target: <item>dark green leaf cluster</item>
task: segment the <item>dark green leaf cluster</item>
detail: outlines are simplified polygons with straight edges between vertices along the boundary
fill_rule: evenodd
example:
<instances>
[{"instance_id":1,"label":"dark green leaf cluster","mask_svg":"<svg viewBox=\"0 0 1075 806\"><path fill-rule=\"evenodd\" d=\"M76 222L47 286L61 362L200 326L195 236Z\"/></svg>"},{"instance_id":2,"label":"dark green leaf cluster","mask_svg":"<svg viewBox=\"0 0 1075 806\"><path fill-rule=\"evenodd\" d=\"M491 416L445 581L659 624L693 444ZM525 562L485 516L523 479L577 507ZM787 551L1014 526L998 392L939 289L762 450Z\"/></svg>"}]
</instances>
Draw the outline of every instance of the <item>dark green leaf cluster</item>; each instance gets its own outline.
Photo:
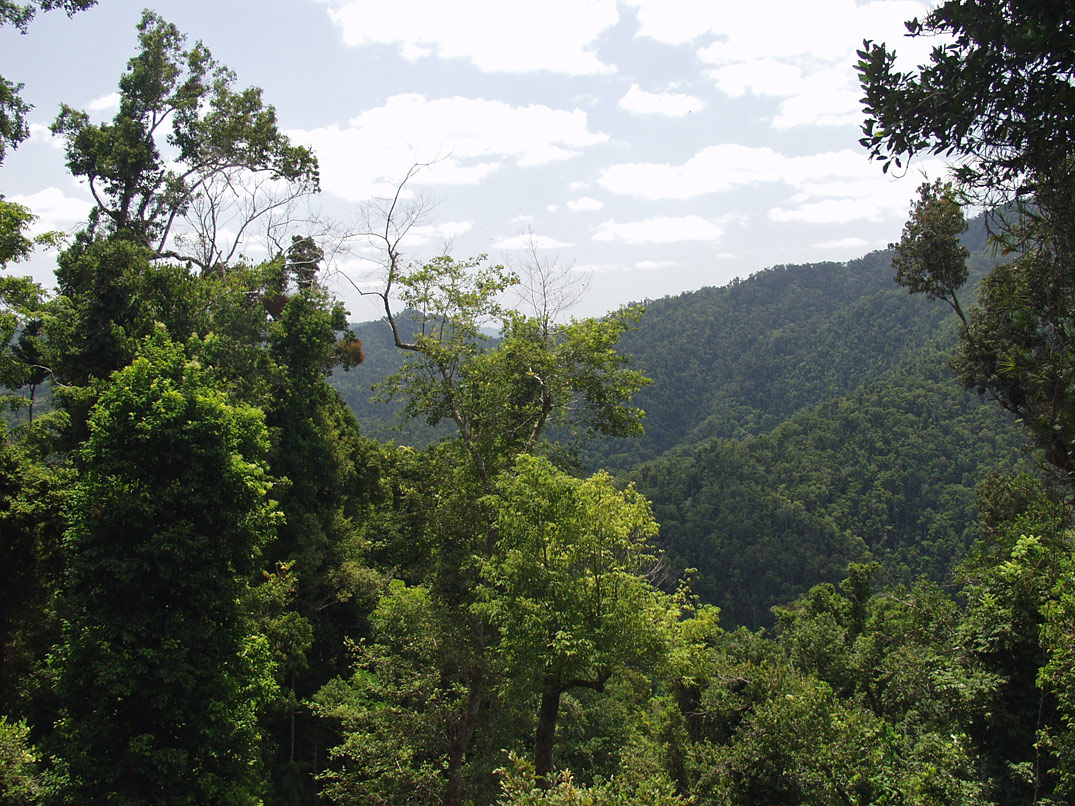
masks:
<instances>
[{"instance_id":1,"label":"dark green leaf cluster","mask_svg":"<svg viewBox=\"0 0 1075 806\"><path fill-rule=\"evenodd\" d=\"M257 785L257 704L272 681L264 679L263 647L246 632L240 599L274 524L264 460L269 443L260 411L231 404L208 385L210 378L185 349L160 337L147 343L134 363L114 375L90 413L88 438L79 453L79 479L72 493L64 550L67 559L62 608L65 618L57 688L64 715L60 725L72 801L249 803Z\"/></svg>"},{"instance_id":2,"label":"dark green leaf cluster","mask_svg":"<svg viewBox=\"0 0 1075 806\"><path fill-rule=\"evenodd\" d=\"M967 282L968 272L966 262L970 252L958 240L966 228L961 206L951 185L942 184L939 180L932 185L926 184L920 188L920 198L913 208L911 217L905 225L900 242L895 247L892 264L896 270L895 281L913 294L924 294L927 298L946 301L959 311L955 293Z\"/></svg>"},{"instance_id":3,"label":"dark green leaf cluster","mask_svg":"<svg viewBox=\"0 0 1075 806\"><path fill-rule=\"evenodd\" d=\"M1075 87L1070 80L1075 72L1075 27L1066 4L1023 0L945 0L922 19L906 23L910 37L939 37L928 64L905 72L896 68L896 51L866 40L857 67L864 94L863 144L873 158L898 168L914 155L926 152L963 158L956 174L961 185L994 200L1009 199L1027 183L1070 161L1075 140Z\"/></svg>"}]
</instances>

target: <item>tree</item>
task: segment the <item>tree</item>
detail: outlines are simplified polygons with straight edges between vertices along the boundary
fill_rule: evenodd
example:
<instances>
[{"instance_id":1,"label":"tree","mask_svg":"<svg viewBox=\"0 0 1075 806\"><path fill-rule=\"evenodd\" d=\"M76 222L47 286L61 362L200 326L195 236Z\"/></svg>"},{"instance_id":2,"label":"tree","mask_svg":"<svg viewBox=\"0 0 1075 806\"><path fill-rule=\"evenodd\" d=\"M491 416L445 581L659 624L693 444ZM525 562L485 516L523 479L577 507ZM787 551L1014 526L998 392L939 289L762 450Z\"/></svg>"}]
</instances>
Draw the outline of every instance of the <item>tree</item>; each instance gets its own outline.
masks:
<instances>
[{"instance_id":1,"label":"tree","mask_svg":"<svg viewBox=\"0 0 1075 806\"><path fill-rule=\"evenodd\" d=\"M520 454L534 451L551 423L616 436L641 433L642 411L628 406L631 396L649 381L639 372L629 369L628 360L614 351L620 336L641 313L638 309L626 309L600 320L587 319L558 324L542 316L528 316L504 307L498 296L518 283L518 277L501 266L486 267L484 255L465 262L444 255L410 271L393 271L390 286L398 286L402 305L415 316L418 331L413 339L405 338L384 292L396 346L416 355L387 385L387 393L405 398L408 414L425 419L430 426L449 419L486 493L492 492L494 476ZM481 330L483 324L502 322L501 338L495 345Z\"/></svg>"},{"instance_id":2,"label":"tree","mask_svg":"<svg viewBox=\"0 0 1075 806\"><path fill-rule=\"evenodd\" d=\"M43 786L35 767L40 758L29 743L29 729L24 722L9 722L6 716L0 716L0 797L6 803L16 806L40 802Z\"/></svg>"},{"instance_id":3,"label":"tree","mask_svg":"<svg viewBox=\"0 0 1075 806\"><path fill-rule=\"evenodd\" d=\"M663 777L626 780L621 775L608 782L602 782L590 787L577 785L570 770L555 775L550 786L536 786L532 765L512 754L508 766L497 771L501 779L501 795L496 806L625 806L642 803L652 806L683 806L694 802L678 796L670 782Z\"/></svg>"},{"instance_id":4,"label":"tree","mask_svg":"<svg viewBox=\"0 0 1075 806\"><path fill-rule=\"evenodd\" d=\"M43 324L46 295L43 289L28 277L0 276L0 386L8 390L16 390L25 385L30 385L30 420L32 416L34 389L47 377L47 370L43 366L37 343ZM36 244L45 243L55 245L58 241L56 233L45 233L32 238L26 234L35 217L25 206L6 201L0 196L0 270L27 258ZM23 398L2 393L0 400L12 406L22 405Z\"/></svg>"},{"instance_id":5,"label":"tree","mask_svg":"<svg viewBox=\"0 0 1075 806\"><path fill-rule=\"evenodd\" d=\"M36 353L35 341L41 326L40 316L46 304L43 290L29 278L0 276L0 386L7 390L17 390L29 383L39 383L42 379ZM14 408L24 403L24 399L6 392L0 393L0 401Z\"/></svg>"},{"instance_id":6,"label":"tree","mask_svg":"<svg viewBox=\"0 0 1075 806\"><path fill-rule=\"evenodd\" d=\"M271 535L277 521L267 497L270 484L263 461L269 445L261 412L229 401L190 351L160 335L144 343L136 360L113 376L90 414L88 438L78 455L80 474L72 494L68 530L63 541L67 564L62 603L65 621L56 686L64 712L59 726L70 802L256 803L260 787L256 714L273 683L264 640L249 630L243 604L259 553Z\"/></svg>"},{"instance_id":7,"label":"tree","mask_svg":"<svg viewBox=\"0 0 1075 806\"><path fill-rule=\"evenodd\" d=\"M536 259L521 274L499 265L487 266L485 254L461 262L446 254L420 265L407 264L401 251L405 237L427 212L423 200L404 204L405 186L424 165L414 165L392 196L369 212L368 218L382 217L379 224L367 223L367 238L383 255L383 275L380 290L359 292L380 298L395 346L414 355L386 385L386 394L404 397L408 415L425 419L431 425L450 420L487 495L493 490L493 478L519 454L533 452L545 436L546 428L554 423L604 435L621 437L641 434L644 412L629 405L632 397L650 381L615 350L621 336L644 312L631 306L600 319L556 321L576 297L559 279L555 268ZM501 298L512 290L534 310L528 314L507 307ZM482 328L500 325L502 338L494 345ZM400 311L414 320L414 336L404 330Z\"/></svg>"},{"instance_id":8,"label":"tree","mask_svg":"<svg viewBox=\"0 0 1075 806\"><path fill-rule=\"evenodd\" d=\"M32 213L25 207L16 203L4 201L0 195L0 269L7 268L8 264L24 260L29 254L33 247L33 241L24 234L34 219Z\"/></svg>"},{"instance_id":9,"label":"tree","mask_svg":"<svg viewBox=\"0 0 1075 806\"><path fill-rule=\"evenodd\" d=\"M1064 497L1064 488L1029 474L1007 478L995 474L978 487L978 507L982 515L981 541L960 570L961 596L966 602L958 642L971 651L977 663L998 682L970 728L977 746L983 775L989 779L995 802L1039 801L1070 799L1070 722L1066 723L1070 700L1070 677L1061 671L1070 645L1057 627L1070 620L1070 600L1064 600L1070 587L1070 560L1075 549L1074 512Z\"/></svg>"},{"instance_id":10,"label":"tree","mask_svg":"<svg viewBox=\"0 0 1075 806\"><path fill-rule=\"evenodd\" d=\"M555 423L624 436L640 431L642 412L629 406L631 395L647 381L614 350L619 337L639 312L623 311L603 319L555 323L547 316L527 316L506 308L500 298L519 281L502 266L487 266L484 256L460 261L445 254L419 265L405 264L400 243L421 215L421 207L402 204L405 181L379 211L384 216L377 226L366 226L371 240L384 249L383 284L375 294L382 302L394 345L409 355L401 371L387 381L383 393L404 399L407 414L435 425L448 420L455 433L428 450L422 459L430 469L416 486L425 503L417 538L428 554L407 581L427 593L432 621L439 632L437 716L443 737L444 803L456 806L464 801L467 771L496 765L491 739L474 750L474 738L483 728L495 737L504 711L491 702L497 689L490 651L497 639L482 614L473 610L481 563L499 552L493 514L481 501L496 492L497 478L522 453L550 451L546 434ZM493 340L482 331L491 324L501 324L501 339ZM354 676L347 689L333 691L335 701L343 690L363 686L361 671Z\"/></svg>"},{"instance_id":11,"label":"tree","mask_svg":"<svg viewBox=\"0 0 1075 806\"><path fill-rule=\"evenodd\" d=\"M924 294L927 298L943 300L951 306L966 327L967 321L955 292L966 283L968 275L966 263L969 252L958 240L966 228L962 209L951 184L938 181L924 184L919 189L920 197L912 208L911 217L905 225L901 239L894 252L892 263L896 270L895 279L898 284L905 287L913 294Z\"/></svg>"},{"instance_id":12,"label":"tree","mask_svg":"<svg viewBox=\"0 0 1075 806\"><path fill-rule=\"evenodd\" d=\"M319 772L319 750L326 742L324 721L311 722L303 702L350 663L344 641L363 625L378 595L379 576L366 565L368 509L377 494L378 448L361 437L355 418L324 378L341 359L340 351L350 342L337 340L337 334L346 328L345 310L316 285L296 288L263 331L270 386L260 404L273 439L268 464L279 481L272 492L284 518L265 557L278 568L267 581L289 584L289 600L275 603L270 619L282 640L272 645L282 659L277 669L282 698L274 704L271 725L279 743L273 773L278 790L305 791L312 798L313 774ZM262 269L266 290L277 288L290 267L280 258L273 266Z\"/></svg>"},{"instance_id":13,"label":"tree","mask_svg":"<svg viewBox=\"0 0 1075 806\"><path fill-rule=\"evenodd\" d=\"M222 271L248 227L265 213L280 206L288 198L318 189L317 161L309 149L293 145L278 129L274 107L264 105L259 88L233 89L235 75L217 62L200 42L187 51L183 34L152 12L146 10L138 27L140 53L129 61L127 73L120 79L120 109L110 124L91 124L86 114L64 105L51 130L65 138L68 165L73 175L86 180L95 202L90 227L103 226L149 250L152 258L170 257L193 263L204 272ZM225 208L231 187L245 176L268 180L268 196L240 192L237 198L244 206L237 220L226 220ZM187 249L173 237L178 222L193 208L195 213ZM161 152L162 139L174 152L174 157ZM228 241L221 230L226 226L235 234Z\"/></svg>"},{"instance_id":14,"label":"tree","mask_svg":"<svg viewBox=\"0 0 1075 806\"><path fill-rule=\"evenodd\" d=\"M1044 623L1042 633L1044 647L1048 652L1048 662L1040 669L1040 683L1056 695L1059 714L1056 725L1048 726L1038 734L1041 745L1050 750L1057 762L1055 769L1057 794L1070 798L1075 791L1075 583L1075 566L1070 551L1061 561L1061 572L1055 582L1051 600L1043 606ZM1035 784L1045 776L1035 768Z\"/></svg>"},{"instance_id":15,"label":"tree","mask_svg":"<svg viewBox=\"0 0 1075 806\"><path fill-rule=\"evenodd\" d=\"M502 478L490 502L495 514L496 550L481 564L483 582L474 609L487 617L500 635L495 651L512 695L527 698L540 694L534 736L534 767L538 780L550 785L560 700L563 693L579 687L602 691L612 674L628 665L657 663L674 619L670 599L655 589L648 577L658 565L646 542L658 533L647 501L632 488L617 490L611 477L603 472L580 482L543 459L523 454Z\"/></svg>"},{"instance_id":16,"label":"tree","mask_svg":"<svg viewBox=\"0 0 1075 806\"><path fill-rule=\"evenodd\" d=\"M862 145L887 168L924 152L954 157L955 192L940 185L924 188L896 254L912 272L900 268L897 278L913 291L948 300L961 316L963 329L956 371L964 385L992 395L1003 406L1025 422L1035 442L1075 489L1075 321L1075 85L1075 31L1067 5L1019 0L947 0L923 18L906 24L911 37L942 35L949 40L933 49L930 62L908 73L895 70L895 54L886 47L866 41L857 68L865 95ZM952 244L963 226L954 210L957 192L961 200L983 204L990 213L995 241L1013 260L997 267L983 282L978 306L964 317L954 293L966 278Z\"/></svg>"},{"instance_id":17,"label":"tree","mask_svg":"<svg viewBox=\"0 0 1075 806\"><path fill-rule=\"evenodd\" d=\"M906 73L896 69L896 53L885 45L865 41L857 67L864 94L863 146L888 169L922 153L942 154L960 160L955 176L959 185L993 207L1035 189L1057 172L1070 176L1075 145L1075 89L1070 80L1075 68L1075 30L1066 4L1028 0L945 0L921 20L913 19L906 25L910 37L938 37L942 42L933 49L930 62Z\"/></svg>"},{"instance_id":18,"label":"tree","mask_svg":"<svg viewBox=\"0 0 1075 806\"><path fill-rule=\"evenodd\" d=\"M476 571L473 559L496 554L496 530L476 501L495 491L495 479L519 454L538 450L548 426L558 421L611 434L626 435L640 431L641 412L627 405L631 395L647 381L640 373L629 369L614 349L620 335L637 313L629 310L602 320L580 320L557 326L504 309L497 298L517 280L501 267L483 267L483 258L461 262L444 255L410 271L392 269L383 295L396 346L415 355L388 384L388 392L404 396L408 413L434 425L446 419L455 424L456 440L443 447L440 460L454 463L452 502L456 515L438 522L452 524L436 541L446 547L433 587L470 627L460 636L472 645L464 677L471 692L460 722L453 728L448 767L448 802L456 804L461 796L460 769L476 726L487 683L484 655L488 639L482 624L469 614ZM387 295L394 282L400 287L400 299L417 319L417 333L412 340L404 339ZM494 345L480 330L483 323L503 320L502 339Z\"/></svg>"},{"instance_id":19,"label":"tree","mask_svg":"<svg viewBox=\"0 0 1075 806\"><path fill-rule=\"evenodd\" d=\"M406 803L435 805L443 803L443 769L449 752L450 734L443 727L454 719L467 695L457 687L445 684L440 671L455 645L446 640L442 614L426 585L409 586L399 579L391 581L372 614L372 635L368 641L350 642L356 668L350 680L332 679L314 698L313 707L320 716L340 722L344 740L329 751L330 763L320 776L323 796L336 803L354 806Z\"/></svg>"}]
</instances>

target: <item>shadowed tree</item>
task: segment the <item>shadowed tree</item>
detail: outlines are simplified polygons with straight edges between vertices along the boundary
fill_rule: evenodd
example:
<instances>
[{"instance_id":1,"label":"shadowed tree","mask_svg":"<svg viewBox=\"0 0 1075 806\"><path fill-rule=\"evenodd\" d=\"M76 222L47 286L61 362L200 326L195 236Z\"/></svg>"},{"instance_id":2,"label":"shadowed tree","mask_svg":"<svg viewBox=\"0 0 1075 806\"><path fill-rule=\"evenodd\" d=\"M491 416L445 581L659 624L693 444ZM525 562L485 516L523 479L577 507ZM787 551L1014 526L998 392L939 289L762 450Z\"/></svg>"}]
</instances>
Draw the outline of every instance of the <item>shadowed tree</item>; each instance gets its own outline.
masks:
<instances>
[{"instance_id":1,"label":"shadowed tree","mask_svg":"<svg viewBox=\"0 0 1075 806\"><path fill-rule=\"evenodd\" d=\"M260 552L276 525L267 494L269 483L263 462L269 445L261 412L233 403L213 388L212 376L180 346L158 336L146 343L134 363L114 375L89 416L89 437L79 452L80 475L72 495L69 527L64 539L67 568L62 598L65 623L59 652L62 754L69 776L67 792L69 802L253 804L259 802L257 709L272 687L271 666L263 639L249 631L242 604Z\"/></svg>"}]
</instances>

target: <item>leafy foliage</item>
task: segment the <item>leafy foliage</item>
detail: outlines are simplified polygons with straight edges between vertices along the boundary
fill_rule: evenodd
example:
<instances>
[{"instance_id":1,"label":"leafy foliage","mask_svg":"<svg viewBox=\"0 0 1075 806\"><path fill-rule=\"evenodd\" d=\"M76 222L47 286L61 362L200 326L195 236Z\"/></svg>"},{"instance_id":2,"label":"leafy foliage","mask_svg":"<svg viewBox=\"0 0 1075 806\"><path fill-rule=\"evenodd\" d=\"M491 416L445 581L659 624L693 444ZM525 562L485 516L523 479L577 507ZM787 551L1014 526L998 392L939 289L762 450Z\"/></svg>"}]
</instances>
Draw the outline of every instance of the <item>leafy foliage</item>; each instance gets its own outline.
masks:
<instances>
[{"instance_id":1,"label":"leafy foliage","mask_svg":"<svg viewBox=\"0 0 1075 806\"><path fill-rule=\"evenodd\" d=\"M946 40L931 51L930 63L906 72L895 69L896 53L885 45L865 41L857 68L865 95L862 143L874 159L899 167L913 155L924 152L967 157L955 173L960 185L994 197L1015 191L1032 175L1040 178L1070 161L1075 132L1075 93L1070 80L1075 67L1071 19L1063 5L1022 0L946 0L920 19L909 20L906 27L911 37L942 37Z\"/></svg>"},{"instance_id":2,"label":"leafy foliage","mask_svg":"<svg viewBox=\"0 0 1075 806\"><path fill-rule=\"evenodd\" d=\"M535 774L545 779L553 770L553 748L561 695L577 687L602 691L612 674L624 666L654 664L662 654L670 619L670 603L645 579L655 566L655 558L647 553L647 542L657 531L647 503L633 488L618 492L607 474L602 473L580 482L555 469L548 461L523 455L517 459L511 475L502 481L490 503L496 513L497 548L482 565L483 582L475 608L498 630L497 657L510 692L525 698L532 692L541 692L535 732Z\"/></svg>"},{"instance_id":3,"label":"leafy foliage","mask_svg":"<svg viewBox=\"0 0 1075 806\"><path fill-rule=\"evenodd\" d=\"M640 781L625 780L621 778L596 783L591 786L579 785L569 771L559 772L550 786L543 788L535 785L533 769L528 763L516 756L509 756L509 766L497 771L501 778L502 797L497 801L498 806L594 806L626 806L637 803L645 803L654 806L674 806L688 802L675 792L672 783L665 778L651 778Z\"/></svg>"},{"instance_id":4,"label":"leafy foliage","mask_svg":"<svg viewBox=\"0 0 1075 806\"><path fill-rule=\"evenodd\" d=\"M260 89L233 90L235 75L217 63L201 42L184 51L185 38L177 28L146 10L138 27L141 52L129 61L127 71L120 81L120 108L111 124L91 124L87 115L65 105L51 129L66 139L68 166L74 176L86 178L95 201L94 222L104 221L111 232L120 232L151 251L152 256L183 257L207 271L221 270L221 263L234 256L234 246L216 242L215 231L223 223L222 194L230 178L246 171L297 185L300 192L317 188L317 162L308 148L292 145L278 129L274 108L263 104ZM169 248L174 224L193 208L199 226L191 250ZM163 137L176 154L166 162L158 143ZM250 211L235 224L240 233L258 215Z\"/></svg>"},{"instance_id":5,"label":"leafy foliage","mask_svg":"<svg viewBox=\"0 0 1075 806\"><path fill-rule=\"evenodd\" d=\"M959 158L953 174L962 197L984 205L992 218L997 242L1016 259L997 267L984 282L978 305L966 318L953 295L961 283L960 254L950 248L937 251L959 225L954 193L939 186L924 189L922 199L914 208L897 253L914 257L915 272L899 276L911 291L939 295L955 306L964 326L958 363L960 377L966 387L989 392L999 403L1023 421L1048 460L1075 482L1071 429L1072 349L1071 339L1072 262L1075 251L1075 154L1072 150L1075 92L1071 84L1073 31L1068 10L1050 3L949 0L907 27L912 36L947 35L952 41L933 49L929 63L905 74L894 69L895 56L884 46L866 42L857 68L865 94L864 145L887 165L926 151ZM942 223L929 251L923 252L920 235Z\"/></svg>"},{"instance_id":6,"label":"leafy foliage","mask_svg":"<svg viewBox=\"0 0 1075 806\"><path fill-rule=\"evenodd\" d=\"M254 803L258 793L256 712L272 682L262 657L264 642L246 631L241 603L257 557L273 529L274 517L266 495L269 485L263 462L268 443L261 412L232 403L210 387L206 374L183 348L160 337L146 343L137 360L114 376L90 414L89 437L80 454L81 472L71 503L70 526L64 540L68 578L63 599L65 621L58 687L64 711L62 726L71 800Z\"/></svg>"}]
</instances>

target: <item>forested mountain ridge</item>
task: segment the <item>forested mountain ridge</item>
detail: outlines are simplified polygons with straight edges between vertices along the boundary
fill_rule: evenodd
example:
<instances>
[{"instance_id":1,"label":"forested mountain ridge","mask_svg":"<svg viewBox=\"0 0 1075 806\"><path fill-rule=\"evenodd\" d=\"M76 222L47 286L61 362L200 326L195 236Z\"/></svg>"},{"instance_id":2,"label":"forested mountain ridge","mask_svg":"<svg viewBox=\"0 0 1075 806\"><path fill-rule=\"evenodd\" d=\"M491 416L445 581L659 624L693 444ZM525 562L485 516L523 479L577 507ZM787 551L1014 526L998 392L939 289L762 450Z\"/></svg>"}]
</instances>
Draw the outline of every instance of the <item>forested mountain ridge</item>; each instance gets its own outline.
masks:
<instances>
[{"instance_id":1,"label":"forested mountain ridge","mask_svg":"<svg viewBox=\"0 0 1075 806\"><path fill-rule=\"evenodd\" d=\"M637 438L584 440L576 448L584 465L610 468L633 480L653 504L671 576L696 566L695 590L704 600L721 606L725 625L771 625L770 607L792 599L819 582L840 580L849 562L881 560L885 583L947 578L976 537L975 486L991 472L1011 473L1031 465L1021 429L990 400L961 389L947 363L956 346L956 324L947 305L908 294L893 281L892 250L882 250L848 262L773 267L728 285L645 302L645 315L621 339L622 350L653 382L634 397L646 413L645 434ZM371 401L368 389L398 368L402 358L384 321L351 326L365 346L366 364L329 379L350 403L366 433L420 445L443 435L412 419L399 431L400 407L393 402ZM980 216L963 236L974 277L981 277L994 261Z\"/></svg>"},{"instance_id":2,"label":"forested mountain ridge","mask_svg":"<svg viewBox=\"0 0 1075 806\"><path fill-rule=\"evenodd\" d=\"M586 464L624 470L671 449L718 437L742 437L766 432L803 409L850 394L862 385L882 379L910 355L927 345L950 313L947 306L910 296L893 281L892 250L879 250L845 263L802 264L769 268L727 285L644 302L646 313L637 327L623 336L622 349L655 382L640 392L636 402L646 411L645 433L641 439L590 445L585 450ZM980 217L972 221L962 240L972 254L972 271L979 278L995 258L987 247L984 220Z\"/></svg>"},{"instance_id":3,"label":"forested mountain ridge","mask_svg":"<svg viewBox=\"0 0 1075 806\"><path fill-rule=\"evenodd\" d=\"M851 394L804 409L770 431L742 439L717 437L698 444L681 447L640 466L628 475L652 501L661 530L659 544L668 552L673 568L698 567L696 590L707 600L721 606L725 624L770 625L769 609L820 582L838 580L850 561L881 560L886 583L947 578L978 535L975 486L991 472L1012 473L1035 464L1024 452L1025 435L996 405L955 385L944 356L955 340L952 327L944 327L944 337L906 357L893 372Z\"/></svg>"},{"instance_id":4,"label":"forested mountain ridge","mask_svg":"<svg viewBox=\"0 0 1075 806\"><path fill-rule=\"evenodd\" d=\"M584 465L622 472L678 446L691 445L715 437L743 437L768 431L802 409L847 395L864 384L880 380L908 356L927 345L951 312L945 305L910 296L893 282L892 250L880 250L845 263L800 264L768 268L725 286L707 288L641 303L645 313L622 337L619 351L654 382L638 393L635 403L646 412L644 435L626 440L589 440L576 446ZM351 373L337 373L329 379L358 417L367 435L422 446L436 437L422 422L402 419L398 403L377 400L373 389L400 366L405 356L394 347L387 322L373 321L350 326L364 344L366 362ZM972 222L963 240L972 252L972 266L979 278L994 259L985 246L985 228L981 217Z\"/></svg>"}]
</instances>

